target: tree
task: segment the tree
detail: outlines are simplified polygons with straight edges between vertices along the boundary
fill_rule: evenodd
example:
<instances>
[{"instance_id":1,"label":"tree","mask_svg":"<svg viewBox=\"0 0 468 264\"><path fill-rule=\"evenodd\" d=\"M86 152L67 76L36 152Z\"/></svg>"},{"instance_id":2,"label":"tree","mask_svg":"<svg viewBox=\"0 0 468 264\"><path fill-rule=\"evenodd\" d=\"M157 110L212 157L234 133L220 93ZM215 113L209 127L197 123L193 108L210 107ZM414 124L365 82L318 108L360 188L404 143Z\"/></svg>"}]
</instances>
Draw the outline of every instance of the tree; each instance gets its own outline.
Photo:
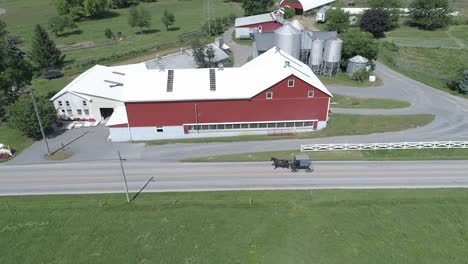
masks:
<instances>
[{"instance_id":1,"label":"tree","mask_svg":"<svg viewBox=\"0 0 468 264\"><path fill-rule=\"evenodd\" d=\"M332 9L327 12L327 29L331 31L336 31L340 33L346 32L349 28L349 13L345 12L339 8L335 9Z\"/></svg>"},{"instance_id":2,"label":"tree","mask_svg":"<svg viewBox=\"0 0 468 264\"><path fill-rule=\"evenodd\" d=\"M168 31L169 26L172 26L174 24L175 20L174 14L169 12L166 10L165 10L163 15L161 19L162 23L166 26L166 31Z\"/></svg>"},{"instance_id":3,"label":"tree","mask_svg":"<svg viewBox=\"0 0 468 264\"><path fill-rule=\"evenodd\" d=\"M242 0L241 4L245 14L247 16L255 15L264 13L268 12L269 8L274 4L273 0Z\"/></svg>"},{"instance_id":4,"label":"tree","mask_svg":"<svg viewBox=\"0 0 468 264\"><path fill-rule=\"evenodd\" d=\"M143 28L145 27L149 27L151 24L151 16L148 10L145 9L141 6L137 7L132 7L130 8L128 22L131 27L139 27L140 29L141 34L143 34Z\"/></svg>"},{"instance_id":5,"label":"tree","mask_svg":"<svg viewBox=\"0 0 468 264\"><path fill-rule=\"evenodd\" d=\"M458 87L459 91L464 92L462 93L467 93L468 91L468 70L467 70L463 72L463 77L459 83L458 82Z\"/></svg>"},{"instance_id":6,"label":"tree","mask_svg":"<svg viewBox=\"0 0 468 264\"><path fill-rule=\"evenodd\" d=\"M96 17L103 13L106 9L108 5L107 0L84 0L83 3L83 12L84 16L89 17Z\"/></svg>"},{"instance_id":7,"label":"tree","mask_svg":"<svg viewBox=\"0 0 468 264\"><path fill-rule=\"evenodd\" d=\"M294 17L295 13L296 12L292 9L286 6L285 8L284 6L284 15L283 15L285 19L292 19L290 18Z\"/></svg>"},{"instance_id":8,"label":"tree","mask_svg":"<svg viewBox=\"0 0 468 264\"><path fill-rule=\"evenodd\" d=\"M111 30L112 29L106 28L105 33L106 38L111 39L115 39L115 35L114 34Z\"/></svg>"},{"instance_id":9,"label":"tree","mask_svg":"<svg viewBox=\"0 0 468 264\"><path fill-rule=\"evenodd\" d=\"M21 89L31 83L32 75L31 65L26 61L24 52L17 47L15 43L10 37L7 30L6 25L1 19L0 21L0 121L4 119L5 115L5 108L16 101L21 91Z\"/></svg>"},{"instance_id":10,"label":"tree","mask_svg":"<svg viewBox=\"0 0 468 264\"><path fill-rule=\"evenodd\" d=\"M390 25L389 30L391 30L395 29L399 27L399 23L400 12L399 8L403 7L400 0L368 0L368 3L371 8L378 9L384 9L389 13L390 19Z\"/></svg>"},{"instance_id":11,"label":"tree","mask_svg":"<svg viewBox=\"0 0 468 264\"><path fill-rule=\"evenodd\" d=\"M223 33L225 29L225 23L224 23L222 18L216 18L206 22L201 26L201 30L205 35L210 36L215 36L219 35Z\"/></svg>"},{"instance_id":12,"label":"tree","mask_svg":"<svg viewBox=\"0 0 468 264\"><path fill-rule=\"evenodd\" d=\"M382 9L370 9L365 11L360 21L360 26L361 30L366 31L372 33L376 37L381 38L379 37L384 37L384 32L390 28L390 18L389 14L386 10Z\"/></svg>"},{"instance_id":13,"label":"tree","mask_svg":"<svg viewBox=\"0 0 468 264\"><path fill-rule=\"evenodd\" d=\"M342 67L346 67L348 63L348 59L357 55L360 55L370 60L374 60L377 58L379 46L377 41L373 37L373 35L367 32L355 31L350 31L350 32L343 34L340 36L343 41L342 61L341 62Z\"/></svg>"},{"instance_id":14,"label":"tree","mask_svg":"<svg viewBox=\"0 0 468 264\"><path fill-rule=\"evenodd\" d=\"M66 29L73 29L77 28L77 25L69 15L60 15L62 16L58 16L50 18L48 22L48 27L51 32L56 36L57 36Z\"/></svg>"},{"instance_id":15,"label":"tree","mask_svg":"<svg viewBox=\"0 0 468 264\"><path fill-rule=\"evenodd\" d=\"M122 8L126 8L132 6L134 6L138 4L138 0L110 0L109 5L110 7L115 9Z\"/></svg>"},{"instance_id":16,"label":"tree","mask_svg":"<svg viewBox=\"0 0 468 264\"><path fill-rule=\"evenodd\" d=\"M40 138L41 136L40 128L37 119L33 105L31 96L29 94L21 96L15 103L8 106L6 112L8 120L8 125L20 131L25 135L29 137L36 138ZM50 100L44 97L38 97L36 101L39 114L46 133L52 130L51 126L52 122L56 119L56 114L55 109L53 105Z\"/></svg>"},{"instance_id":17,"label":"tree","mask_svg":"<svg viewBox=\"0 0 468 264\"><path fill-rule=\"evenodd\" d=\"M83 0L54 0L53 3L59 15L70 15L71 18L75 21L79 20L83 15Z\"/></svg>"},{"instance_id":18,"label":"tree","mask_svg":"<svg viewBox=\"0 0 468 264\"><path fill-rule=\"evenodd\" d=\"M215 52L212 46L206 45L206 43L202 40L198 38L196 38L191 42L192 54L195 62L199 68L210 68L216 66L214 62L215 56Z\"/></svg>"},{"instance_id":19,"label":"tree","mask_svg":"<svg viewBox=\"0 0 468 264\"><path fill-rule=\"evenodd\" d=\"M49 36L42 26L38 24L35 28L32 42L32 46L30 56L32 61L38 69L45 69L62 65L64 61L64 56L56 46L53 40L51 40Z\"/></svg>"},{"instance_id":20,"label":"tree","mask_svg":"<svg viewBox=\"0 0 468 264\"><path fill-rule=\"evenodd\" d=\"M447 26L449 22L449 16L448 18L449 9L449 5L448 0L414 0L410 6L410 25L415 26L421 29L426 30L433 30Z\"/></svg>"}]
</instances>

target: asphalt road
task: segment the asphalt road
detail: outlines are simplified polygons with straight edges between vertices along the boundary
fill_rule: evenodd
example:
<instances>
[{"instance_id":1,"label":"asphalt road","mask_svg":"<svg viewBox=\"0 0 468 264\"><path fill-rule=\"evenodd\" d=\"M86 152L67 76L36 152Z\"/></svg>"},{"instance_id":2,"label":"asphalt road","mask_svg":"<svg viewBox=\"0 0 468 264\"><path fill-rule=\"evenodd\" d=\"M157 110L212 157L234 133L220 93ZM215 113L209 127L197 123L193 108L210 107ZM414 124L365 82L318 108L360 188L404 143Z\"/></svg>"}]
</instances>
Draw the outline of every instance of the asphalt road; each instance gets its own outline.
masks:
<instances>
[{"instance_id":1,"label":"asphalt road","mask_svg":"<svg viewBox=\"0 0 468 264\"><path fill-rule=\"evenodd\" d=\"M309 173L302 171L295 173L285 169L274 169L269 162L250 163L158 163L135 161L128 161L124 164L130 191L135 192L142 188L151 177L155 177L154 181L150 182L145 192L245 190L294 189L318 189L413 188L435 188L468 187L468 163L464 161L390 162L316 162L315 167L315 172ZM49 164L43 164L16 166L0 166L0 195L64 194L91 193L108 193L123 192L124 186L119 163L115 161L98 162Z\"/></svg>"}]
</instances>

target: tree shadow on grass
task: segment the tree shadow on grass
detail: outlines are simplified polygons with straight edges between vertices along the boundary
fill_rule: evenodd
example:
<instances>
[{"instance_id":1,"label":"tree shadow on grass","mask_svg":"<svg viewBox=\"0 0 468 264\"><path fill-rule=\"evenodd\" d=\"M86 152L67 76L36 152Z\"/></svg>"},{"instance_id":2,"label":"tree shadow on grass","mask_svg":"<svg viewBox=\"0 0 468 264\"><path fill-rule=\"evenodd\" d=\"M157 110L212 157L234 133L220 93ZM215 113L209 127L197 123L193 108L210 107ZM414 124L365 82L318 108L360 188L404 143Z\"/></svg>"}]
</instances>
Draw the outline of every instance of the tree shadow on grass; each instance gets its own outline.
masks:
<instances>
[{"instance_id":1,"label":"tree shadow on grass","mask_svg":"<svg viewBox=\"0 0 468 264\"><path fill-rule=\"evenodd\" d=\"M84 32L80 29L78 29L76 30L67 32L59 34L58 37L67 37L73 35L79 35L83 33Z\"/></svg>"},{"instance_id":2,"label":"tree shadow on grass","mask_svg":"<svg viewBox=\"0 0 468 264\"><path fill-rule=\"evenodd\" d=\"M167 29L169 30L167 31L176 31L180 30L180 27L172 27Z\"/></svg>"},{"instance_id":3,"label":"tree shadow on grass","mask_svg":"<svg viewBox=\"0 0 468 264\"><path fill-rule=\"evenodd\" d=\"M140 32L135 33L138 35L140 35L151 34L160 32L160 30L159 29L150 29L146 30L143 30L143 33L139 31Z\"/></svg>"},{"instance_id":4,"label":"tree shadow on grass","mask_svg":"<svg viewBox=\"0 0 468 264\"><path fill-rule=\"evenodd\" d=\"M121 15L117 12L112 11L108 10L103 12L102 13L95 17L89 18L89 20L99 20L103 19L112 18L120 16Z\"/></svg>"}]
</instances>

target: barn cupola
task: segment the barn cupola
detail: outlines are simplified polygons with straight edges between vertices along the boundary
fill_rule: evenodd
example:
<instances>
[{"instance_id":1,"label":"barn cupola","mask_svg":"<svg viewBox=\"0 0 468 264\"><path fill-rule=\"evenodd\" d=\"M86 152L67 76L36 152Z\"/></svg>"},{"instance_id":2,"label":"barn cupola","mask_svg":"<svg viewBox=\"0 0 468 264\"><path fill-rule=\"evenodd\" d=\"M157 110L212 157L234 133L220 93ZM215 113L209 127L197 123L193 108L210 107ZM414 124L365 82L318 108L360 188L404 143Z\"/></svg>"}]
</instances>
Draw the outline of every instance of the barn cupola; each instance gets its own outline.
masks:
<instances>
[{"instance_id":1,"label":"barn cupola","mask_svg":"<svg viewBox=\"0 0 468 264\"><path fill-rule=\"evenodd\" d=\"M210 91L216 91L216 73L215 69L210 69L209 71L210 87Z\"/></svg>"}]
</instances>

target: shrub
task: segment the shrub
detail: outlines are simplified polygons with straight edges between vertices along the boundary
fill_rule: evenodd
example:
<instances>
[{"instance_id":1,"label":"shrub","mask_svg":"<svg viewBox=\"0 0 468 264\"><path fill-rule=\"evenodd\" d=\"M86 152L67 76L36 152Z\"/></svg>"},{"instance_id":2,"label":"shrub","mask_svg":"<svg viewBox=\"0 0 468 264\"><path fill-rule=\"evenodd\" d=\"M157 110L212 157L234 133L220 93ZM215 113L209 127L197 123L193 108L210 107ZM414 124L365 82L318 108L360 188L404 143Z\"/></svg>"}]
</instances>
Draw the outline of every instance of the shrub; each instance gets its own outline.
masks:
<instances>
[{"instance_id":1,"label":"shrub","mask_svg":"<svg viewBox=\"0 0 468 264\"><path fill-rule=\"evenodd\" d=\"M364 70L360 70L352 74L352 79L357 81L362 82L366 81L369 77L370 73L368 71Z\"/></svg>"}]
</instances>

